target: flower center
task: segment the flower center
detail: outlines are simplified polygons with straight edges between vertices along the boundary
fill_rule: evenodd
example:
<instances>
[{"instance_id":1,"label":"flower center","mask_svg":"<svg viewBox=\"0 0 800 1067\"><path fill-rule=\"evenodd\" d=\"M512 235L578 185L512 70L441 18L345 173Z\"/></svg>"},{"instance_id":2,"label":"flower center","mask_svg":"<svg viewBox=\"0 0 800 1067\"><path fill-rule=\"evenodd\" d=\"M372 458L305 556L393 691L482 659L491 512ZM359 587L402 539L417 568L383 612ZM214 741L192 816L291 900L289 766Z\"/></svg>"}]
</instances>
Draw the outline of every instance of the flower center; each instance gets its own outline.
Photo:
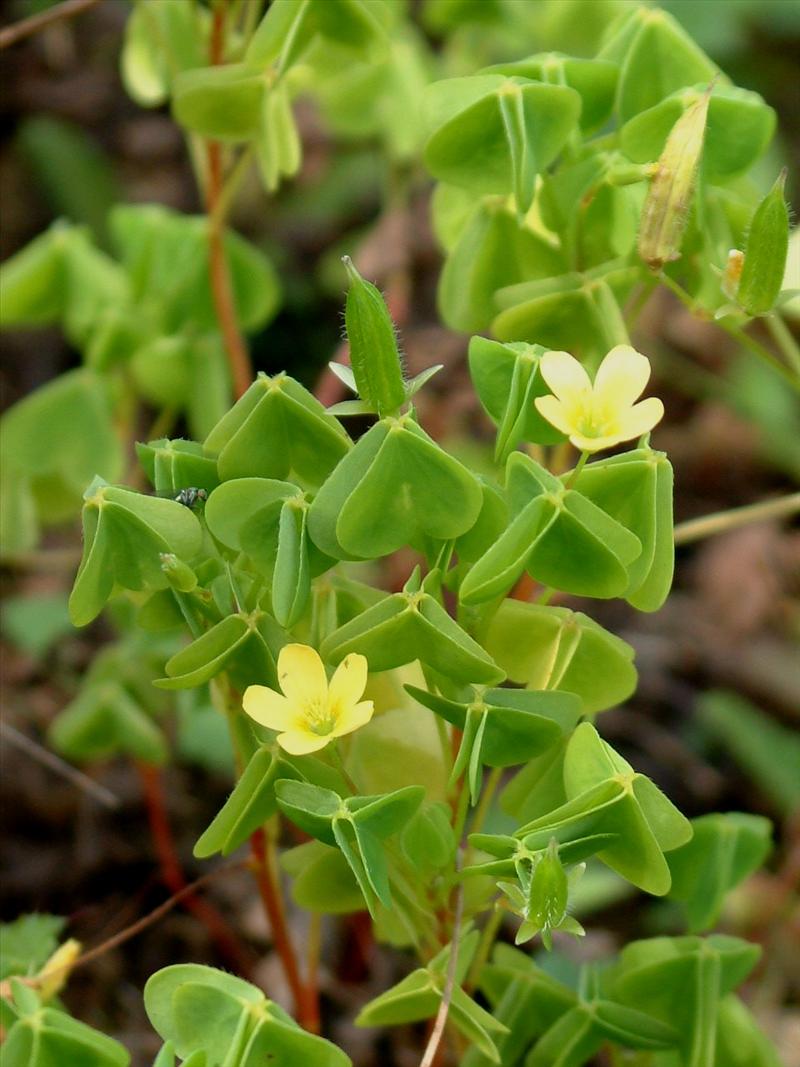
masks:
<instances>
[{"instance_id":1,"label":"flower center","mask_svg":"<svg viewBox=\"0 0 800 1067\"><path fill-rule=\"evenodd\" d=\"M336 710L327 701L309 701L303 709L303 717L306 728L311 732L320 736L325 736L331 733L336 724L337 718Z\"/></svg>"}]
</instances>

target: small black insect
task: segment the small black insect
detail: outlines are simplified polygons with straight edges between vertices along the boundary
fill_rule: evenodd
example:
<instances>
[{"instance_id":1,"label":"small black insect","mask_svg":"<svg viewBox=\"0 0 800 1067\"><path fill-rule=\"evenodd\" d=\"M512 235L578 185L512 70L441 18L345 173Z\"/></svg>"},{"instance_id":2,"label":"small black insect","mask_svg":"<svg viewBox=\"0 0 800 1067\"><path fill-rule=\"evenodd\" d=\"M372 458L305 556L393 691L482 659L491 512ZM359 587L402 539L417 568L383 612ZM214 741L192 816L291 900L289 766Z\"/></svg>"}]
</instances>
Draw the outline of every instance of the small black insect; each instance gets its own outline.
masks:
<instances>
[{"instance_id":1,"label":"small black insect","mask_svg":"<svg viewBox=\"0 0 800 1067\"><path fill-rule=\"evenodd\" d=\"M208 494L205 489L193 487L188 487L180 490L174 497L175 501L192 510L198 503L203 503L207 500Z\"/></svg>"}]
</instances>

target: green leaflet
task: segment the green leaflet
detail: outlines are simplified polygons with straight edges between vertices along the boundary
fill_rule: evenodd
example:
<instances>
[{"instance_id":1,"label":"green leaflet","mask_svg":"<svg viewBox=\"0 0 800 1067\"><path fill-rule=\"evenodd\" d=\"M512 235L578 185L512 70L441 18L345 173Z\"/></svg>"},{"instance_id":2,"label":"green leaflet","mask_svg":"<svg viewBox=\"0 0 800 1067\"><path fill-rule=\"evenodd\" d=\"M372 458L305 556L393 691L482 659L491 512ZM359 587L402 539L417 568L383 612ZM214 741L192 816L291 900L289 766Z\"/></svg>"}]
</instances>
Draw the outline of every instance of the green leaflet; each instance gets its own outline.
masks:
<instances>
[{"instance_id":1,"label":"green leaflet","mask_svg":"<svg viewBox=\"0 0 800 1067\"><path fill-rule=\"evenodd\" d=\"M480 791L483 764L493 767L507 767L526 762L547 749L576 723L580 712L580 700L572 694L490 689L479 698L473 691L465 702L456 702L408 685L406 689L414 698L445 720L463 731L461 745L451 773L451 781L455 781L466 768L474 804Z\"/></svg>"},{"instance_id":2,"label":"green leaflet","mask_svg":"<svg viewBox=\"0 0 800 1067\"><path fill-rule=\"evenodd\" d=\"M169 659L165 665L166 677L157 679L154 684L163 689L185 689L202 685L224 670L228 671L234 684L241 690L252 684L277 685L277 677L269 618L261 611L257 610L250 614L233 614L223 619Z\"/></svg>"},{"instance_id":3,"label":"green leaflet","mask_svg":"<svg viewBox=\"0 0 800 1067\"><path fill-rule=\"evenodd\" d=\"M771 824L768 819L747 813L729 812L724 814L710 814L692 820L693 836L689 842L671 853L668 860L672 877L671 897L684 903L689 921L689 930L694 933L710 928L717 923L727 893L761 866L771 848Z\"/></svg>"},{"instance_id":4,"label":"green leaflet","mask_svg":"<svg viewBox=\"0 0 800 1067\"><path fill-rule=\"evenodd\" d=\"M469 348L469 365L472 381L484 409L497 426L495 457L496 461L505 462L512 451L525 441L552 445L565 437L541 416L535 406L535 398L550 392L539 371L539 363L545 349L537 345L529 345L523 342L502 344L482 337L472 337Z\"/></svg>"},{"instance_id":5,"label":"green leaflet","mask_svg":"<svg viewBox=\"0 0 800 1067\"><path fill-rule=\"evenodd\" d=\"M625 597L640 611L656 611L662 606L670 590L674 564L672 497L673 475L672 468L665 454L647 449L638 449L631 452L594 462L584 467L574 485L578 491L638 537L642 547L641 555L628 567L629 582Z\"/></svg>"},{"instance_id":6,"label":"green leaflet","mask_svg":"<svg viewBox=\"0 0 800 1067\"><path fill-rule=\"evenodd\" d=\"M523 215L531 206L536 177L556 156L577 124L581 99L575 91L565 86L544 84L517 77L505 78L499 75L485 74L436 83L427 90L428 123L433 131L425 147L425 162L435 177L469 189L473 194L513 193L519 210Z\"/></svg>"},{"instance_id":7,"label":"green leaflet","mask_svg":"<svg viewBox=\"0 0 800 1067\"><path fill-rule=\"evenodd\" d=\"M158 492L176 495L184 488L199 488L209 492L219 484L216 462L204 453L202 446L193 441L162 439L145 443L137 443L136 448L138 458L152 486Z\"/></svg>"},{"instance_id":8,"label":"green leaflet","mask_svg":"<svg viewBox=\"0 0 800 1067\"><path fill-rule=\"evenodd\" d=\"M260 374L245 394L211 431L205 441L205 448L209 454L216 455L221 480L249 477L284 479L292 473L309 485L319 486L350 448L350 442L343 428L304 387L286 375L268 376Z\"/></svg>"},{"instance_id":9,"label":"green leaflet","mask_svg":"<svg viewBox=\"0 0 800 1067\"><path fill-rule=\"evenodd\" d=\"M467 532L477 519L482 503L482 493L477 479L460 463L437 446L408 414L399 419L382 419L360 439L353 450L336 469L317 495L309 511L309 531L312 539L322 551L337 558L373 558L388 554L401 546L422 536L447 541Z\"/></svg>"},{"instance_id":10,"label":"green leaflet","mask_svg":"<svg viewBox=\"0 0 800 1067\"><path fill-rule=\"evenodd\" d=\"M99 478L87 490L83 512L84 543L82 560L69 601L70 617L75 625L86 625L98 615L116 584L126 589L137 591L147 587L155 589L166 587L167 581L161 567L160 554L171 553L181 559L190 560L199 552L202 544L202 532L198 520L190 510L175 501L142 495L129 490L107 485Z\"/></svg>"},{"instance_id":11,"label":"green leaflet","mask_svg":"<svg viewBox=\"0 0 800 1067\"><path fill-rule=\"evenodd\" d=\"M669 13L661 10L638 7L616 24L616 30L600 51L597 58L617 63L620 68L615 107L621 121L625 121L653 106L676 90L699 83L708 84L719 70Z\"/></svg>"},{"instance_id":12,"label":"green leaflet","mask_svg":"<svg viewBox=\"0 0 800 1067\"><path fill-rule=\"evenodd\" d=\"M499 74L508 77L517 77L554 85L567 85L578 93L581 99L580 126L582 130L592 130L603 124L611 114L618 75L618 67L607 60L574 58L556 52L542 53L509 63L499 63L483 69L482 74Z\"/></svg>"},{"instance_id":13,"label":"green leaflet","mask_svg":"<svg viewBox=\"0 0 800 1067\"><path fill-rule=\"evenodd\" d=\"M712 935L706 938L691 936L672 938L663 937L629 943L623 950L613 976L612 993L621 1003L647 1013L673 1027L679 1034L679 1047L687 1067L702 1067L713 1060L716 1039L719 1001L746 978L760 957L759 947L727 935Z\"/></svg>"},{"instance_id":14,"label":"green leaflet","mask_svg":"<svg viewBox=\"0 0 800 1067\"><path fill-rule=\"evenodd\" d=\"M54 1064L80 1064L86 1067L128 1067L130 1056L121 1044L71 1017L64 1011L50 1007L36 1008L35 1003L26 1004L23 1000L24 991L30 993L35 1002L35 994L14 982L14 997L23 1014L8 1028L3 1047L3 1067L50 1067Z\"/></svg>"},{"instance_id":15,"label":"green leaflet","mask_svg":"<svg viewBox=\"0 0 800 1067\"><path fill-rule=\"evenodd\" d=\"M515 834L530 848L543 846L553 835L559 840L571 840L589 831L615 834L616 838L598 853L599 858L635 885L655 895L663 895L670 890L671 876L663 853L681 846L689 840L692 832L690 824L650 780L635 772L601 739L591 724L583 723L574 731L566 750L563 773L567 802L559 808L519 828Z\"/></svg>"},{"instance_id":16,"label":"green leaflet","mask_svg":"<svg viewBox=\"0 0 800 1067\"><path fill-rule=\"evenodd\" d=\"M333 791L302 782L279 781L275 788L278 805L283 813L304 831L325 844L338 847L348 864L364 897L371 914L375 917L378 902L390 909L391 899L387 860L381 841L401 830L418 808L424 795L423 786L412 786L382 795L343 798Z\"/></svg>"},{"instance_id":17,"label":"green leaflet","mask_svg":"<svg viewBox=\"0 0 800 1067\"><path fill-rule=\"evenodd\" d=\"M226 857L243 843L278 810L274 787L277 779L287 780L296 773L291 765L270 747L261 745L254 753L225 803L194 846L194 855L199 858L206 858L218 852Z\"/></svg>"},{"instance_id":18,"label":"green leaflet","mask_svg":"<svg viewBox=\"0 0 800 1067\"><path fill-rule=\"evenodd\" d=\"M254 986L234 976L213 968L194 964L180 964L157 971L147 982L144 993L145 1006L152 1025L163 1039L172 1043L175 1051L183 1060L204 1051L209 1063L222 1063L233 1047L242 1049L240 1063L249 1067L272 1060L278 1063L302 1063L312 1067L352 1067L349 1057L329 1042L302 1030L286 1012L269 1000Z\"/></svg>"},{"instance_id":19,"label":"green leaflet","mask_svg":"<svg viewBox=\"0 0 800 1067\"><path fill-rule=\"evenodd\" d=\"M634 651L628 644L604 629L585 614L558 607L541 606L507 599L492 617L479 636L484 646L513 681L525 684L531 689L558 689L578 695L582 700L584 714L592 714L622 702L635 690L637 675L633 663Z\"/></svg>"},{"instance_id":20,"label":"green leaflet","mask_svg":"<svg viewBox=\"0 0 800 1067\"><path fill-rule=\"evenodd\" d=\"M175 79L173 94L173 114L177 122L192 132L207 137L235 142L251 139L257 131L267 86L261 73L246 64L240 63L197 68L179 73Z\"/></svg>"},{"instance_id":21,"label":"green leaflet","mask_svg":"<svg viewBox=\"0 0 800 1067\"><path fill-rule=\"evenodd\" d=\"M380 995L365 1006L356 1018L356 1026L395 1025L423 1020L434 1016L438 1010L442 996L449 957L453 945L448 945L425 967L414 971L391 989ZM460 988L477 946L478 936L477 931L471 931L462 937L459 947L455 986L453 990L450 1013L453 1024L493 1063L501 1063L494 1041L506 1031L506 1026L471 1000Z\"/></svg>"},{"instance_id":22,"label":"green leaflet","mask_svg":"<svg viewBox=\"0 0 800 1067\"><path fill-rule=\"evenodd\" d=\"M276 64L279 73L283 74L294 64L317 36L321 37L368 56L374 53L380 54L385 45L384 15L381 4L368 3L363 0L274 0L259 24L248 46L245 59L254 68Z\"/></svg>"},{"instance_id":23,"label":"green leaflet","mask_svg":"<svg viewBox=\"0 0 800 1067\"><path fill-rule=\"evenodd\" d=\"M757 93L717 83L713 87L709 103L701 168L704 176L712 182L729 180L745 171L764 153L774 133L775 113ZM658 159L671 130L687 105L697 99L707 86L701 83L691 88L682 88L654 106L630 119L621 129L621 149L629 159L639 163L648 163Z\"/></svg>"},{"instance_id":24,"label":"green leaflet","mask_svg":"<svg viewBox=\"0 0 800 1067\"><path fill-rule=\"evenodd\" d=\"M567 489L543 468L522 453L512 453L507 464L507 490L511 506L512 520L506 531L468 573L460 588L460 600L466 604L476 604L507 593L525 570L542 584L580 595L610 597L623 594L630 581L627 568L642 553L639 538L572 488Z\"/></svg>"},{"instance_id":25,"label":"green leaflet","mask_svg":"<svg viewBox=\"0 0 800 1067\"><path fill-rule=\"evenodd\" d=\"M465 683L497 684L505 675L486 653L447 613L429 593L404 591L385 598L329 635L323 643L321 653L325 660L338 663L351 651L358 651L367 657L372 671L384 671L418 660L454 680Z\"/></svg>"}]
</instances>

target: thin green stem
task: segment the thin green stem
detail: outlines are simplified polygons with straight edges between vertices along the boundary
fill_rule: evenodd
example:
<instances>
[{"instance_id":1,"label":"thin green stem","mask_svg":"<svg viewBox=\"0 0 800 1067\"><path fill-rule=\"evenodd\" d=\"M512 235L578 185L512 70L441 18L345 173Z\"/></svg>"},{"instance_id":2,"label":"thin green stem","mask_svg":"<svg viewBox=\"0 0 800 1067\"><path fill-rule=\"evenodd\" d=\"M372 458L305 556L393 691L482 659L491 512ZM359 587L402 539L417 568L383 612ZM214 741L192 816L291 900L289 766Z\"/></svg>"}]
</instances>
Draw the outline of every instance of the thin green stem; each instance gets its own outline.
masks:
<instances>
[{"instance_id":1,"label":"thin green stem","mask_svg":"<svg viewBox=\"0 0 800 1067\"><path fill-rule=\"evenodd\" d=\"M796 375L792 370L783 363L768 349L739 326L724 319L716 320L716 325L781 375L785 380L795 391L800 392L800 375ZM697 305L693 299L680 284L663 272L658 276L663 284L675 295L691 314L697 317Z\"/></svg>"},{"instance_id":2,"label":"thin green stem","mask_svg":"<svg viewBox=\"0 0 800 1067\"><path fill-rule=\"evenodd\" d=\"M772 312L764 320L776 344L796 374L800 377L800 347L783 319L778 312Z\"/></svg>"},{"instance_id":3,"label":"thin green stem","mask_svg":"<svg viewBox=\"0 0 800 1067\"><path fill-rule=\"evenodd\" d=\"M494 768L489 775L481 795L470 829L471 833L479 833L482 829L498 786L502 778L503 768Z\"/></svg>"},{"instance_id":4,"label":"thin green stem","mask_svg":"<svg viewBox=\"0 0 800 1067\"><path fill-rule=\"evenodd\" d=\"M495 901L493 910L483 928L477 950L469 971L464 985L465 991L469 992L475 988L479 982L482 969L489 957L492 948L502 925L505 910Z\"/></svg>"},{"instance_id":5,"label":"thin green stem","mask_svg":"<svg viewBox=\"0 0 800 1067\"><path fill-rule=\"evenodd\" d=\"M565 488L569 489L573 487L591 454L590 452L583 450L578 462L571 473L567 482Z\"/></svg>"},{"instance_id":6,"label":"thin green stem","mask_svg":"<svg viewBox=\"0 0 800 1067\"><path fill-rule=\"evenodd\" d=\"M788 518L800 513L800 492L782 497L712 514L684 522L675 527L674 540L676 545L686 544L751 523L773 519Z\"/></svg>"}]
</instances>

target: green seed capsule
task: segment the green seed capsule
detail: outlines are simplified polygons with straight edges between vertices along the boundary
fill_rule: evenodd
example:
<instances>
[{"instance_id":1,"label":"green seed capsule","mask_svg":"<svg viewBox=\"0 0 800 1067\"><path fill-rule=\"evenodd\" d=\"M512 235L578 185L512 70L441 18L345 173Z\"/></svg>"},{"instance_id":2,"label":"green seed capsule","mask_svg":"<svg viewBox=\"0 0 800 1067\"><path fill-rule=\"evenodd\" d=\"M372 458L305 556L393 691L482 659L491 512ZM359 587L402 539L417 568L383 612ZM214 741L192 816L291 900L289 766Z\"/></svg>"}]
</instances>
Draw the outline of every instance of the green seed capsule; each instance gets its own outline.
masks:
<instances>
[{"instance_id":1,"label":"green seed capsule","mask_svg":"<svg viewBox=\"0 0 800 1067\"><path fill-rule=\"evenodd\" d=\"M785 167L770 191L761 202L755 212L750 227L737 295L737 303L751 316L762 315L772 310L781 289L788 252L789 224L788 210L784 197L784 186L787 174Z\"/></svg>"},{"instance_id":2,"label":"green seed capsule","mask_svg":"<svg viewBox=\"0 0 800 1067\"><path fill-rule=\"evenodd\" d=\"M161 568L171 587L177 591L185 593L192 592L198 585L197 577L192 569L185 563L172 553L162 553L160 556Z\"/></svg>"},{"instance_id":3,"label":"green seed capsule","mask_svg":"<svg viewBox=\"0 0 800 1067\"><path fill-rule=\"evenodd\" d=\"M346 301L345 322L353 373L360 397L382 416L394 414L407 399L394 325L383 297L376 287L361 277L349 257L344 257L343 261L348 272L350 283Z\"/></svg>"},{"instance_id":4,"label":"green seed capsule","mask_svg":"<svg viewBox=\"0 0 800 1067\"><path fill-rule=\"evenodd\" d=\"M638 244L640 256L652 271L660 271L664 264L680 258L680 249L688 220L688 214L695 188L697 171L703 146L711 88L687 108L672 128L657 164L652 182L644 205Z\"/></svg>"},{"instance_id":5,"label":"green seed capsule","mask_svg":"<svg viewBox=\"0 0 800 1067\"><path fill-rule=\"evenodd\" d=\"M531 877L527 918L534 923L541 931L543 942L548 949L551 947L551 931L559 926L565 917L568 899L568 879L558 855L558 843L552 839L546 852L538 862Z\"/></svg>"}]
</instances>

